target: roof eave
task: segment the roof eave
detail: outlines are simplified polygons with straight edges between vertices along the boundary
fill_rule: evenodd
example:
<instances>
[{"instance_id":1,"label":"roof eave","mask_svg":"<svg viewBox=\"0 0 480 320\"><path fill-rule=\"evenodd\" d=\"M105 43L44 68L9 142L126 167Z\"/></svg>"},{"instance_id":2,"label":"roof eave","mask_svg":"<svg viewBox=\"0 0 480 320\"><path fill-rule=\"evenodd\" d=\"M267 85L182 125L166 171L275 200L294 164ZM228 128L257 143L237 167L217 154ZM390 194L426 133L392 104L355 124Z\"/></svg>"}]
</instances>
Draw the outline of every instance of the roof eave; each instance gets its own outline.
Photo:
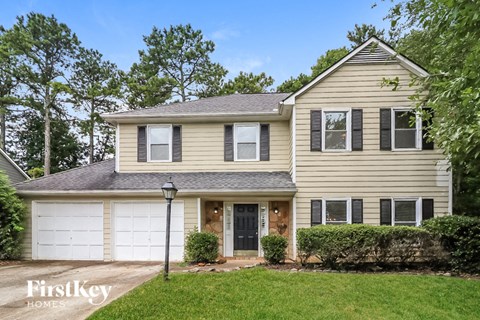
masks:
<instances>
[{"instance_id":1,"label":"roof eave","mask_svg":"<svg viewBox=\"0 0 480 320\"><path fill-rule=\"evenodd\" d=\"M17 194L21 196L87 196L85 195L94 196L101 196L120 195L124 196L128 195L137 196L143 195L156 196L163 196L162 190L157 189L153 189L151 190L17 190ZM290 188L286 189L219 189L215 190L203 189L205 190L197 189L181 189L177 192L178 196L207 195L217 194L220 195L237 195L266 194L289 195L293 195L297 192L297 188Z\"/></svg>"}]
</instances>

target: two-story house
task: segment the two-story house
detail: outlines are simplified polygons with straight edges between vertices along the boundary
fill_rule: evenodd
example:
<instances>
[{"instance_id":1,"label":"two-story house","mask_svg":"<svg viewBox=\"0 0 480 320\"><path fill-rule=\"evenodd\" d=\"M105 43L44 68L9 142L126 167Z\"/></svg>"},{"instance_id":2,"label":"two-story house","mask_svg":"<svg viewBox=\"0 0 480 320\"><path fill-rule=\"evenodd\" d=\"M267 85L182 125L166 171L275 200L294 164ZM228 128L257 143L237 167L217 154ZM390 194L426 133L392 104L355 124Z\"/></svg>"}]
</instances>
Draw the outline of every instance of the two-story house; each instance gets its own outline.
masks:
<instances>
[{"instance_id":1,"label":"two-story house","mask_svg":"<svg viewBox=\"0 0 480 320\"><path fill-rule=\"evenodd\" d=\"M365 223L375 225L419 225L422 220L451 212L451 181L444 155L426 140L421 118L412 111L414 106L409 98L417 88L409 86L412 76L423 77L428 73L407 58L397 54L388 46L375 38L371 38L295 93L237 94L105 115L104 119L116 127L116 154L114 159L75 169L16 185L18 192L25 198L30 210L25 243L27 258L39 259L140 260L162 260L164 256L166 206L160 187L171 178L179 190L173 204L171 255L174 260L183 259L185 234L196 228L216 233L219 237L220 252L224 257L247 256L262 256L259 239L266 234L281 234L289 239L289 257L296 257L296 229L319 224ZM384 78L399 78L397 91L381 85Z\"/></svg>"}]
</instances>

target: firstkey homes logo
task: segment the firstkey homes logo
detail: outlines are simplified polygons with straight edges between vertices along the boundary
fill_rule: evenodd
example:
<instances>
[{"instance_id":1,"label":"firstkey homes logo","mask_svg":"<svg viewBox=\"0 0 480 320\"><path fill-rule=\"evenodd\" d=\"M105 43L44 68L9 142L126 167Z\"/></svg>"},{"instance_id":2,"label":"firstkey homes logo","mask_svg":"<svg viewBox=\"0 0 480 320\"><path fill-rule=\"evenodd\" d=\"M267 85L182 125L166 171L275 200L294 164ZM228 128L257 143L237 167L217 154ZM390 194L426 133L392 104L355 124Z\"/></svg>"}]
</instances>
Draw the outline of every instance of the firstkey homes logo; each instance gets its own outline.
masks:
<instances>
[{"instance_id":1,"label":"firstkey homes logo","mask_svg":"<svg viewBox=\"0 0 480 320\"><path fill-rule=\"evenodd\" d=\"M32 307L64 307L69 298L86 298L91 305L100 305L104 303L111 292L112 286L104 285L88 285L88 280L81 281L79 280L68 281L63 284L47 284L45 280L27 280L27 297L32 299L31 301L27 301L27 306ZM55 300L56 297L60 300ZM47 301L46 298L50 298Z\"/></svg>"}]
</instances>

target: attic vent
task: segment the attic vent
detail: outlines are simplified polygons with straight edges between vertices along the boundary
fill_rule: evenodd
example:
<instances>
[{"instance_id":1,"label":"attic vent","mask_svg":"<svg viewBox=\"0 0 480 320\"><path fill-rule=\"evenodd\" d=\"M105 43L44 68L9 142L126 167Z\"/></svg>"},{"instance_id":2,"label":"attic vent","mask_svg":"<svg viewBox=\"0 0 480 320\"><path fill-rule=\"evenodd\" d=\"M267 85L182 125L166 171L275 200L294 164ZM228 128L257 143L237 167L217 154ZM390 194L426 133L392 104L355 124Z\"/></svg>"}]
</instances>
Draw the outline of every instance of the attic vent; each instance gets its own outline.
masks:
<instances>
[{"instance_id":1,"label":"attic vent","mask_svg":"<svg viewBox=\"0 0 480 320\"><path fill-rule=\"evenodd\" d=\"M360 63L388 63L396 61L395 57L383 49L376 43L372 43L366 47L351 58L345 63L351 64Z\"/></svg>"}]
</instances>

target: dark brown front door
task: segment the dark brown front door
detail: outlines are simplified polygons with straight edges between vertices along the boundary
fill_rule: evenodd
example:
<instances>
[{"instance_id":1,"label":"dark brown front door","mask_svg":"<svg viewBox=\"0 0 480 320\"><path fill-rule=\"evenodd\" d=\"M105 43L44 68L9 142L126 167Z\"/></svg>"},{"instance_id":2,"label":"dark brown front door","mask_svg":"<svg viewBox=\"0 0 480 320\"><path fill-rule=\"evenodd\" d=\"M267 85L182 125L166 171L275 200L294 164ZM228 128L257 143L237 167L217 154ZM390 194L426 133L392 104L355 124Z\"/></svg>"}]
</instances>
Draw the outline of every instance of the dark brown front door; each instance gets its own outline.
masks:
<instances>
[{"instance_id":1,"label":"dark brown front door","mask_svg":"<svg viewBox=\"0 0 480 320\"><path fill-rule=\"evenodd\" d=\"M258 204L235 204L234 207L234 250L258 250Z\"/></svg>"}]
</instances>

